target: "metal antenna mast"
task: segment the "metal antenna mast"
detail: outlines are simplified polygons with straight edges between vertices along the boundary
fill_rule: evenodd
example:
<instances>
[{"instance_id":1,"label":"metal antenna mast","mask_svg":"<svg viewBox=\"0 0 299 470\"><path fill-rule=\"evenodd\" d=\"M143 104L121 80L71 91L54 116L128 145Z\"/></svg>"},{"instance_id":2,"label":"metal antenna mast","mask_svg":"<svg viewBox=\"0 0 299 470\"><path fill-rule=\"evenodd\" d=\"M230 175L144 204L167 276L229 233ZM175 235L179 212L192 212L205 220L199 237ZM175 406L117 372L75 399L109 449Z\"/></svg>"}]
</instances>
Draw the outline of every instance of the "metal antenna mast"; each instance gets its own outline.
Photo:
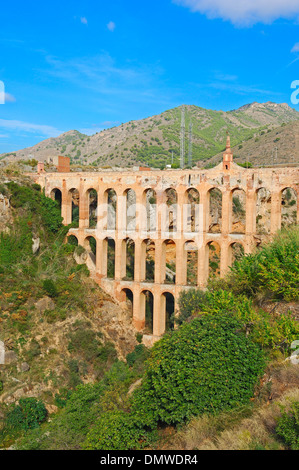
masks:
<instances>
[{"instance_id":1,"label":"metal antenna mast","mask_svg":"<svg viewBox=\"0 0 299 470\"><path fill-rule=\"evenodd\" d=\"M192 122L190 122L189 127L189 138L188 155L188 166L191 167L192 167Z\"/></svg>"},{"instance_id":2,"label":"metal antenna mast","mask_svg":"<svg viewBox=\"0 0 299 470\"><path fill-rule=\"evenodd\" d=\"M180 165L181 169L183 169L185 164L185 108L183 105L181 113L181 127L180 146Z\"/></svg>"}]
</instances>

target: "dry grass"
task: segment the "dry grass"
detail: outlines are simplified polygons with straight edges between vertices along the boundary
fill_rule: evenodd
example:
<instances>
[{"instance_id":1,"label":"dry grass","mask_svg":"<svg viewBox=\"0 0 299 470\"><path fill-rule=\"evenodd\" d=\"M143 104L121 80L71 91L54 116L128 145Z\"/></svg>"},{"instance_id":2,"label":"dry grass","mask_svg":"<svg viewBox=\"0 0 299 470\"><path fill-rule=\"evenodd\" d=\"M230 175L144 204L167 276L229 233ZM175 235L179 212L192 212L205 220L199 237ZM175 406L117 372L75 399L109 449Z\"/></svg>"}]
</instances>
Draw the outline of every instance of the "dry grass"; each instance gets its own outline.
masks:
<instances>
[{"instance_id":1,"label":"dry grass","mask_svg":"<svg viewBox=\"0 0 299 470\"><path fill-rule=\"evenodd\" d=\"M281 414L282 407L288 409L291 402L299 400L299 365L293 365L283 364L270 371L269 379L272 384L271 391L267 399L261 404L256 403L253 408L245 408L227 413L223 413L217 416L205 415L193 419L172 438L170 442L166 445L167 449L186 450L242 450L265 449L284 449L283 445L277 438L275 431L277 420Z\"/></svg>"}]
</instances>

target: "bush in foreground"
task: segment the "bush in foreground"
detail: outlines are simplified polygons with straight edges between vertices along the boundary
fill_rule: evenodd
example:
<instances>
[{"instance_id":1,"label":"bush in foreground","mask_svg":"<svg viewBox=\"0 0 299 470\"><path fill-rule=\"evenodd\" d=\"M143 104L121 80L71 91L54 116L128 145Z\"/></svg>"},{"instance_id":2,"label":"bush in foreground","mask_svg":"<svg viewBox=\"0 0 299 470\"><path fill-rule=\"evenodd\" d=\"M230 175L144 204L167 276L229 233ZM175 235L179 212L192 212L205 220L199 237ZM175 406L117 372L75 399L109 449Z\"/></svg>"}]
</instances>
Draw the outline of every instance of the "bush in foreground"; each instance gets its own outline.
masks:
<instances>
[{"instance_id":1,"label":"bush in foreground","mask_svg":"<svg viewBox=\"0 0 299 470\"><path fill-rule=\"evenodd\" d=\"M248 402L253 395L254 389L259 377L263 374L265 363L263 355L260 349L242 330L242 323L232 315L220 315L215 313L211 314L200 315L191 322L183 324L180 329L164 337L154 345L146 370L142 385L134 394L133 403L133 409L136 416L145 424L154 426L158 421L169 424L182 422L192 416L209 412L215 413L224 410L230 409Z\"/></svg>"}]
</instances>

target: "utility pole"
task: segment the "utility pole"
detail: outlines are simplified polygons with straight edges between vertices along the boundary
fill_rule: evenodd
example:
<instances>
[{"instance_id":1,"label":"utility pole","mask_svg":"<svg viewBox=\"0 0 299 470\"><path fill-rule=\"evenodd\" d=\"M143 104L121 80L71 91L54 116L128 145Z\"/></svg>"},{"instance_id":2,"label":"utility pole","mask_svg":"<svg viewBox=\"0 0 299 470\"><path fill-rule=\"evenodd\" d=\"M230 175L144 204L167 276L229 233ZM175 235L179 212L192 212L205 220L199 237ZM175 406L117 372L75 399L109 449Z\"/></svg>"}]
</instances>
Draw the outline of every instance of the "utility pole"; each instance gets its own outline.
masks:
<instances>
[{"instance_id":1,"label":"utility pole","mask_svg":"<svg viewBox=\"0 0 299 470\"><path fill-rule=\"evenodd\" d=\"M189 127L189 138L188 155L188 166L191 167L192 167L192 122L190 122Z\"/></svg>"},{"instance_id":2,"label":"utility pole","mask_svg":"<svg viewBox=\"0 0 299 470\"><path fill-rule=\"evenodd\" d=\"M180 168L183 169L185 165L185 108L183 105L181 113L181 127L180 146Z\"/></svg>"}]
</instances>

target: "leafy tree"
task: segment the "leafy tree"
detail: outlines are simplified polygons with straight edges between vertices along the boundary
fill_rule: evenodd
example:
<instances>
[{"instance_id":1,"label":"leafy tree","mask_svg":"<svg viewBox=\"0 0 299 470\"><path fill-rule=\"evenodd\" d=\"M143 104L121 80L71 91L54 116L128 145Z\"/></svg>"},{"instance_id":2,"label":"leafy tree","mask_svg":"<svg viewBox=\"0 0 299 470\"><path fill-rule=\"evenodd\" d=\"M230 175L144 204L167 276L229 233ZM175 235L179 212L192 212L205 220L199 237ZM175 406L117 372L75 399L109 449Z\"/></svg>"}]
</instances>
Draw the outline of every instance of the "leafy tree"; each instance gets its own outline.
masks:
<instances>
[{"instance_id":1,"label":"leafy tree","mask_svg":"<svg viewBox=\"0 0 299 470\"><path fill-rule=\"evenodd\" d=\"M47 415L47 411L42 401L39 401L35 398L21 398L19 401L19 405L15 406L8 414L6 418L6 422L7 426L15 430L24 430L33 429L37 427L46 420Z\"/></svg>"},{"instance_id":2,"label":"leafy tree","mask_svg":"<svg viewBox=\"0 0 299 470\"><path fill-rule=\"evenodd\" d=\"M133 408L136 415L144 424L155 426L157 422L161 421L168 424L179 423L192 416L207 412L216 412L233 408L247 402L253 394L255 385L263 372L265 364L263 355L259 347L250 340L242 330L242 323L229 313L225 315L216 313L197 316L192 322L183 324L179 330L165 336L153 346L151 357L148 361L142 385L134 394L133 403Z\"/></svg>"}]
</instances>

